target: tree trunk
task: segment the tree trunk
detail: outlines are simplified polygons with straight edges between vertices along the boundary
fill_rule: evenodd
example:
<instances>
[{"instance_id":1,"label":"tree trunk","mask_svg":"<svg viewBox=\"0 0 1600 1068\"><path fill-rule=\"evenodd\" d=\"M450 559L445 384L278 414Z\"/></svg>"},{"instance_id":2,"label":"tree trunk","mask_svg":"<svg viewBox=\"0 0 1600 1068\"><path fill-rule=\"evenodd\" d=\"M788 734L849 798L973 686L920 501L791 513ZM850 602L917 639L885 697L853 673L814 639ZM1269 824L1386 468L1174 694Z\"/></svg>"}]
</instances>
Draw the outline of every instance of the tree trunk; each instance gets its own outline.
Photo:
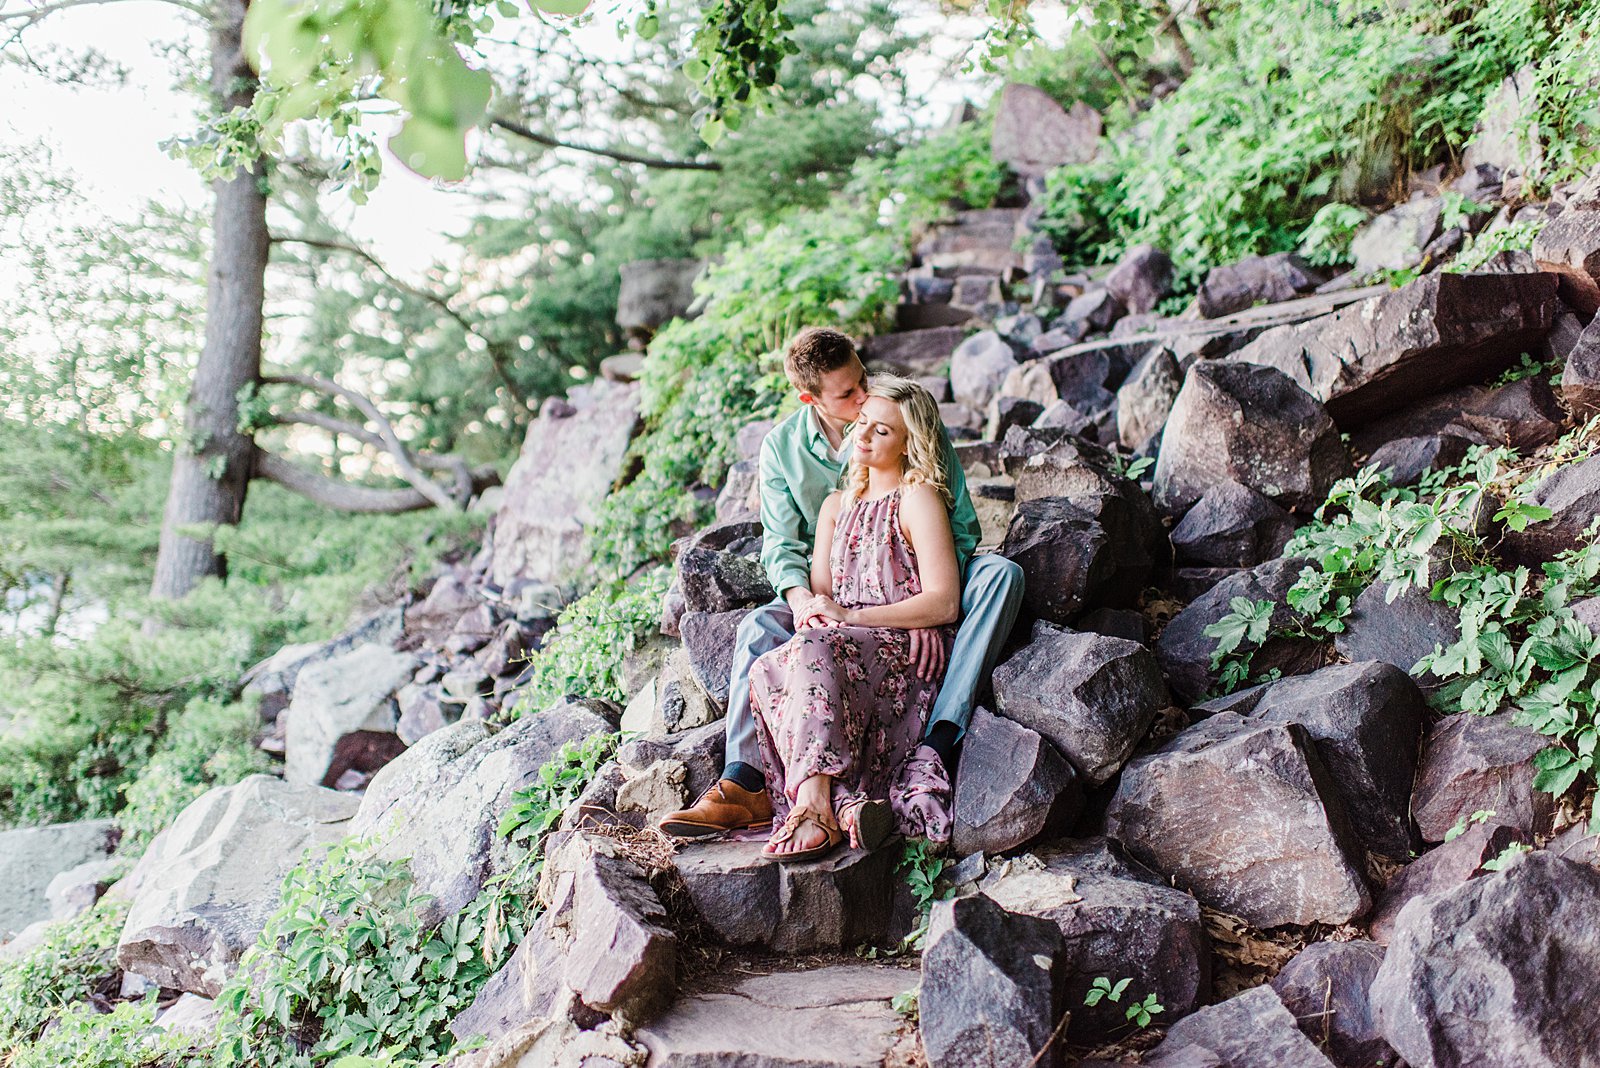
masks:
<instances>
[{"instance_id":1,"label":"tree trunk","mask_svg":"<svg viewBox=\"0 0 1600 1068\"><path fill-rule=\"evenodd\" d=\"M186 408L183 440L178 443L162 528L151 596L172 599L181 598L206 576L225 576L225 563L208 536L192 537L183 528L236 524L240 518L251 473L254 448L251 438L238 430L237 396L241 388L259 378L263 317L264 279L269 245L262 169L259 164L214 182L213 247L208 280L205 340ZM251 104L257 83L240 47L242 25L249 0L217 0L212 27L212 88L224 111Z\"/></svg>"}]
</instances>

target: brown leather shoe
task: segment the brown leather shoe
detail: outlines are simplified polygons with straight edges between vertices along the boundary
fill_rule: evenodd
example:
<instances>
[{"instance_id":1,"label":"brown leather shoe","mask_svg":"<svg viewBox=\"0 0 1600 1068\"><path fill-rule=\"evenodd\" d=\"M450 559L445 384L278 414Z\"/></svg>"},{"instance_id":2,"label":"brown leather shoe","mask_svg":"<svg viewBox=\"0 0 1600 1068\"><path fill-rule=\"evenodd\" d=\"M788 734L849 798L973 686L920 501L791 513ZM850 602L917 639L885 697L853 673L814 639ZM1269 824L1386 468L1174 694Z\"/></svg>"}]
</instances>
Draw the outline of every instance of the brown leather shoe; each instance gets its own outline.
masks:
<instances>
[{"instance_id":1,"label":"brown leather shoe","mask_svg":"<svg viewBox=\"0 0 1600 1068\"><path fill-rule=\"evenodd\" d=\"M722 779L705 791L690 808L663 816L659 826L664 833L682 837L701 837L733 830L770 826L773 815L768 793L747 791L732 780Z\"/></svg>"}]
</instances>

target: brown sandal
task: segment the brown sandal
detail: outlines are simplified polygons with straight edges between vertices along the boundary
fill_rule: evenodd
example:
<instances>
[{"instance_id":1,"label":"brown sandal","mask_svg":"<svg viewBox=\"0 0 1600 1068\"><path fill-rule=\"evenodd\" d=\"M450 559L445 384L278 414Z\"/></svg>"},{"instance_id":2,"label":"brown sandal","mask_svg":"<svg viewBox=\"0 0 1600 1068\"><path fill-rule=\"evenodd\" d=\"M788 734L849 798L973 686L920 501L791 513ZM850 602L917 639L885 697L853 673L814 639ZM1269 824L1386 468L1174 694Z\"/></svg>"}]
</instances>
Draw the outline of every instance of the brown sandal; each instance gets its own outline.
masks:
<instances>
[{"instance_id":1,"label":"brown sandal","mask_svg":"<svg viewBox=\"0 0 1600 1068\"><path fill-rule=\"evenodd\" d=\"M849 829L848 840L853 848L858 848L871 852L882 846L894 834L894 819L890 803L881 799L865 799L849 803L849 809L841 808L838 813L840 823Z\"/></svg>"},{"instance_id":2,"label":"brown sandal","mask_svg":"<svg viewBox=\"0 0 1600 1068\"><path fill-rule=\"evenodd\" d=\"M762 852L763 857L783 863L795 863L817 859L831 852L845 843L846 837L836 820L830 815L811 808L794 808L780 828L774 832ZM772 847L788 841L805 823L812 823L825 832L826 838L824 842L804 850L780 853L772 851Z\"/></svg>"}]
</instances>

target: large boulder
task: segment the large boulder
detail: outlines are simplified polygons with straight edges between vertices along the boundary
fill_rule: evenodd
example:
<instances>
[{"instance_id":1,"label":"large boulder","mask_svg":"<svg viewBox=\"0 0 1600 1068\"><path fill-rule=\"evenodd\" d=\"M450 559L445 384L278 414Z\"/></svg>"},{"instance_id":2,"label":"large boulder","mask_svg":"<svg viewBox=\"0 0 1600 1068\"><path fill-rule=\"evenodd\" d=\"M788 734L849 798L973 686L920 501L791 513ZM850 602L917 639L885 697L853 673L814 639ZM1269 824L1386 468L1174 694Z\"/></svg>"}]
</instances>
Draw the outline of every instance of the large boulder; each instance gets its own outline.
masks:
<instances>
[{"instance_id":1,"label":"large boulder","mask_svg":"<svg viewBox=\"0 0 1600 1068\"><path fill-rule=\"evenodd\" d=\"M1377 943L1386 944L1391 940L1400 913L1411 900L1424 895L1445 892L1483 873L1483 864L1498 857L1513 844L1530 845L1527 834L1502 824L1484 809L1480 814L1487 817L1481 821L1467 820L1450 831L1458 834L1400 869L1390 880L1378 900L1368 924L1369 936Z\"/></svg>"},{"instance_id":2,"label":"large boulder","mask_svg":"<svg viewBox=\"0 0 1600 1068\"><path fill-rule=\"evenodd\" d=\"M963 341L950 356L950 387L955 402L983 411L1018 364L1011 346L992 329L975 334Z\"/></svg>"},{"instance_id":3,"label":"large boulder","mask_svg":"<svg viewBox=\"0 0 1600 1068\"><path fill-rule=\"evenodd\" d=\"M1155 1068L1334 1068L1333 1063L1303 1034L1296 1019L1271 986L1260 986L1200 1011L1170 1027L1162 1043L1141 1062Z\"/></svg>"},{"instance_id":4,"label":"large boulder","mask_svg":"<svg viewBox=\"0 0 1600 1068\"><path fill-rule=\"evenodd\" d=\"M1170 537L1173 546L1175 562L1182 565L1214 567L1249 567L1278 556L1295 530L1293 518L1273 501L1252 489L1231 481L1224 481L1210 488L1173 528Z\"/></svg>"},{"instance_id":5,"label":"large boulder","mask_svg":"<svg viewBox=\"0 0 1600 1068\"><path fill-rule=\"evenodd\" d=\"M120 968L155 981L161 987L215 998L280 901L282 879L307 850L320 850L348 836L359 801L351 796L315 786L293 785L265 775L253 775L235 785L211 789L184 809L170 827L158 834L116 894L129 900L129 914L116 950Z\"/></svg>"},{"instance_id":6,"label":"large boulder","mask_svg":"<svg viewBox=\"0 0 1600 1068\"><path fill-rule=\"evenodd\" d=\"M1174 273L1173 262L1168 254L1153 245L1140 244L1127 251L1104 280L1105 289L1134 315L1149 314L1171 290Z\"/></svg>"},{"instance_id":7,"label":"large boulder","mask_svg":"<svg viewBox=\"0 0 1600 1068\"><path fill-rule=\"evenodd\" d=\"M10 939L30 924L53 918L48 892L54 879L82 865L104 860L116 843L113 820L93 820L0 832L0 884L6 888L0 902L0 942Z\"/></svg>"},{"instance_id":8,"label":"large boulder","mask_svg":"<svg viewBox=\"0 0 1600 1068\"><path fill-rule=\"evenodd\" d=\"M1338 431L1321 404L1287 376L1274 369L1246 363L1200 363L1191 368L1165 425L1154 475L1154 498L1158 509L1180 515L1217 483L1230 480L1248 487L1290 509L1309 511L1322 503L1334 482L1349 473L1350 465Z\"/></svg>"},{"instance_id":9,"label":"large boulder","mask_svg":"<svg viewBox=\"0 0 1600 1068\"><path fill-rule=\"evenodd\" d=\"M1070 111L1064 109L1044 91L1032 86L1014 83L1004 86L992 133L991 150L994 159L1007 165L1024 177L1041 177L1062 164L1089 162L1097 155L1103 124L1100 115L1081 101L1075 103Z\"/></svg>"},{"instance_id":10,"label":"large boulder","mask_svg":"<svg viewBox=\"0 0 1600 1068\"><path fill-rule=\"evenodd\" d=\"M1383 947L1361 940L1346 942L1317 942L1305 948L1271 981L1271 987L1298 1021L1302 1032L1341 1065L1371 1066L1394 1063L1394 1053L1377 1029L1368 993L1384 957Z\"/></svg>"},{"instance_id":11,"label":"large boulder","mask_svg":"<svg viewBox=\"0 0 1600 1068\"><path fill-rule=\"evenodd\" d=\"M1065 497L1043 497L1019 502L997 552L1019 565L1025 574L1024 603L1030 613L1053 622L1067 624L1083 611L1094 606L1131 604L1153 573L1148 560L1125 568L1119 558L1141 541L1126 532L1140 524L1121 498L1106 494L1086 501ZM1100 515L1089 509L1101 505Z\"/></svg>"},{"instance_id":12,"label":"large boulder","mask_svg":"<svg viewBox=\"0 0 1600 1068\"><path fill-rule=\"evenodd\" d=\"M503 501L494 518L489 578L504 590L521 580L566 581L582 572L590 560L586 534L598 507L622 471L625 455L638 421L639 386L599 381L571 389L566 402L549 404L528 429L519 458L507 478Z\"/></svg>"},{"instance_id":13,"label":"large boulder","mask_svg":"<svg viewBox=\"0 0 1600 1068\"><path fill-rule=\"evenodd\" d=\"M300 671L293 698L287 711L285 777L291 784L333 786L352 762L340 759L341 751L360 746L363 734L394 735L398 721L398 710L394 695L415 673L420 663L414 656L377 644L366 644Z\"/></svg>"},{"instance_id":14,"label":"large boulder","mask_svg":"<svg viewBox=\"0 0 1600 1068\"><path fill-rule=\"evenodd\" d=\"M1401 204L1374 218L1358 231L1351 243L1350 251L1356 276L1365 279L1382 270L1399 270L1415 266L1422 262L1424 251L1440 233L1443 210L1443 197L1420 197Z\"/></svg>"},{"instance_id":15,"label":"large boulder","mask_svg":"<svg viewBox=\"0 0 1600 1068\"><path fill-rule=\"evenodd\" d=\"M930 1068L1009 1068L1014 1065L1041 1062L1062 1011L1063 941L1060 931L1048 920L1009 912L984 895L976 894L934 906L922 958L922 976L918 1006L923 1047ZM1059 1063L1059 1055L1051 1055L1044 1063Z\"/></svg>"},{"instance_id":16,"label":"large boulder","mask_svg":"<svg viewBox=\"0 0 1600 1068\"><path fill-rule=\"evenodd\" d=\"M1506 531L1501 550L1514 562L1535 568L1581 542L1582 536L1600 510L1600 457L1593 457L1558 469L1540 482L1522 498L1529 503L1551 509L1552 518L1528 525L1522 532Z\"/></svg>"},{"instance_id":17,"label":"large boulder","mask_svg":"<svg viewBox=\"0 0 1600 1068\"><path fill-rule=\"evenodd\" d=\"M1182 732L1154 752L1134 759L1126 768L1107 814L1107 833L1121 840L1132 856L1172 878L1207 903L1261 927L1319 922L1341 924L1361 917L1372 904L1363 876L1364 854L1335 785L1305 728L1293 723L1263 723L1224 712Z\"/></svg>"},{"instance_id":18,"label":"large boulder","mask_svg":"<svg viewBox=\"0 0 1600 1068\"><path fill-rule=\"evenodd\" d=\"M693 284L704 268L704 262L697 259L668 259L633 260L620 266L620 283L615 320L625 330L649 333L672 318L685 317L695 298Z\"/></svg>"},{"instance_id":19,"label":"large boulder","mask_svg":"<svg viewBox=\"0 0 1600 1068\"><path fill-rule=\"evenodd\" d=\"M1415 1068L1475 1065L1515 1065L1530 1068L1593 1068L1600 1063L1600 1001L1587 995L1600 971L1600 928L1592 921L1600 911L1600 871L1542 851L1511 858L1501 871L1468 882L1451 891L1414 900L1402 911L1389 950L1372 986L1371 997L1382 1036Z\"/></svg>"},{"instance_id":20,"label":"large boulder","mask_svg":"<svg viewBox=\"0 0 1600 1068\"><path fill-rule=\"evenodd\" d=\"M1119 442L1130 451L1142 452L1159 438L1182 386L1183 375L1170 349L1159 346L1147 354L1135 366L1116 394L1117 429Z\"/></svg>"},{"instance_id":21,"label":"large boulder","mask_svg":"<svg viewBox=\"0 0 1600 1068\"><path fill-rule=\"evenodd\" d=\"M1568 409L1579 419L1588 419L1600 411L1600 324L1592 322L1584 329L1566 359L1561 379L1562 397Z\"/></svg>"},{"instance_id":22,"label":"large boulder","mask_svg":"<svg viewBox=\"0 0 1600 1068\"><path fill-rule=\"evenodd\" d=\"M718 612L686 612L679 623L683 646L681 652L675 656L679 666L679 683L688 706L682 727L700 726L726 715L733 656L739 624L749 612L748 608Z\"/></svg>"},{"instance_id":23,"label":"large boulder","mask_svg":"<svg viewBox=\"0 0 1600 1068\"><path fill-rule=\"evenodd\" d=\"M1302 324L1275 327L1226 359L1277 368L1321 401L1341 427L1352 427L1411 403L1417 397L1492 377L1516 363L1519 355L1535 346L1549 330L1558 305L1554 277L1542 274L1513 275L1433 273L1389 292Z\"/></svg>"},{"instance_id":24,"label":"large boulder","mask_svg":"<svg viewBox=\"0 0 1600 1068\"><path fill-rule=\"evenodd\" d=\"M1417 828L1425 842L1441 842L1455 825L1481 811L1493 813L1497 823L1513 827L1529 837L1550 831L1555 800L1547 793L1533 789L1534 756L1549 745L1549 740L1533 730L1515 725L1508 713L1484 717L1462 713L1443 719L1427 734L1413 789L1411 812Z\"/></svg>"},{"instance_id":25,"label":"large boulder","mask_svg":"<svg viewBox=\"0 0 1600 1068\"><path fill-rule=\"evenodd\" d=\"M1562 297L1586 316L1593 316L1600 307L1600 210L1566 210L1550 220L1534 239L1532 253L1539 269L1559 275Z\"/></svg>"},{"instance_id":26,"label":"large boulder","mask_svg":"<svg viewBox=\"0 0 1600 1068\"><path fill-rule=\"evenodd\" d=\"M1388 594L1388 582L1379 580L1371 584L1357 597L1345 622L1345 629L1335 636L1335 648L1340 655L1352 661L1378 660L1395 666L1409 673L1423 656L1433 653L1437 646L1448 647L1458 640L1460 612L1444 602L1431 599L1426 588L1409 587L1390 600Z\"/></svg>"},{"instance_id":27,"label":"large boulder","mask_svg":"<svg viewBox=\"0 0 1600 1068\"><path fill-rule=\"evenodd\" d=\"M1236 263L1212 268L1207 274L1196 295L1197 308L1203 318L1215 318L1245 310L1258 304L1286 301L1314 289L1326 280L1326 274L1292 252L1260 257L1251 257Z\"/></svg>"},{"instance_id":28,"label":"large boulder","mask_svg":"<svg viewBox=\"0 0 1600 1068\"><path fill-rule=\"evenodd\" d=\"M1030 644L994 670L993 682L997 706L1005 717L1038 732L1058 747L1089 787L1110 781L1169 701L1157 659L1139 643L1097 634L1067 632L1044 623L1037 623Z\"/></svg>"},{"instance_id":29,"label":"large boulder","mask_svg":"<svg viewBox=\"0 0 1600 1068\"><path fill-rule=\"evenodd\" d=\"M1559 437L1566 417L1552 389L1542 376L1531 376L1503 385L1469 385L1434 394L1360 427L1351 437L1357 450L1372 452L1387 443L1410 436L1451 435L1476 444L1507 445L1526 455Z\"/></svg>"},{"instance_id":30,"label":"large boulder","mask_svg":"<svg viewBox=\"0 0 1600 1068\"><path fill-rule=\"evenodd\" d=\"M966 330L959 326L944 326L872 336L863 344L862 355L871 370L884 370L906 377L916 377L944 372L953 353L966 336Z\"/></svg>"},{"instance_id":31,"label":"large boulder","mask_svg":"<svg viewBox=\"0 0 1600 1068\"><path fill-rule=\"evenodd\" d=\"M758 558L761 534L760 522L752 520L719 523L696 534L676 553L677 579L684 598L686 611L715 613L753 606L772 600L776 595Z\"/></svg>"},{"instance_id":32,"label":"large boulder","mask_svg":"<svg viewBox=\"0 0 1600 1068\"><path fill-rule=\"evenodd\" d=\"M959 775L954 788L952 846L957 855L1005 853L1024 845L1052 829L1069 829L1083 808L1083 792L1072 767L1042 734L981 708L975 708L963 741Z\"/></svg>"},{"instance_id":33,"label":"large boulder","mask_svg":"<svg viewBox=\"0 0 1600 1068\"><path fill-rule=\"evenodd\" d=\"M373 777L351 826L351 833L376 841L380 857L408 860L418 890L432 896L423 911L428 920L439 920L469 904L490 876L507 868L511 847L495 831L518 791L536 782L540 768L554 758L563 745L616 729L615 717L599 705L570 700L526 715L494 735L480 722L465 720L428 735Z\"/></svg>"}]
</instances>

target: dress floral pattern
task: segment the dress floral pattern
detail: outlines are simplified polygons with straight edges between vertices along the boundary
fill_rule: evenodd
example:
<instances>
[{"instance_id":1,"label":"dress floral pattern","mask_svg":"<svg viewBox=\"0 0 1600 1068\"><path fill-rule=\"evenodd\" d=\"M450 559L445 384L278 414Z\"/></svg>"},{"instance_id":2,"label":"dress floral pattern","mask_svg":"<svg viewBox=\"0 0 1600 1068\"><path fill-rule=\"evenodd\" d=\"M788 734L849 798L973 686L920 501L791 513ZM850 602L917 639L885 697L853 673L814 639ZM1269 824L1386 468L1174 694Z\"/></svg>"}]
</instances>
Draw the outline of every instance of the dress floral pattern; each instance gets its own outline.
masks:
<instances>
[{"instance_id":1,"label":"dress floral pattern","mask_svg":"<svg viewBox=\"0 0 1600 1068\"><path fill-rule=\"evenodd\" d=\"M800 783L816 774L831 775L836 813L858 800L889 799L899 833L942 843L950 838L950 782L939 756L919 743L938 691L938 682L918 679L911 657L909 631L895 628L843 626L803 630L783 646L759 658L750 672L752 705L777 827L787 817ZM847 503L836 522L830 557L834 599L846 609L893 603L922 592L914 552L901 530L899 490L884 497ZM953 627L941 628L947 660Z\"/></svg>"}]
</instances>

